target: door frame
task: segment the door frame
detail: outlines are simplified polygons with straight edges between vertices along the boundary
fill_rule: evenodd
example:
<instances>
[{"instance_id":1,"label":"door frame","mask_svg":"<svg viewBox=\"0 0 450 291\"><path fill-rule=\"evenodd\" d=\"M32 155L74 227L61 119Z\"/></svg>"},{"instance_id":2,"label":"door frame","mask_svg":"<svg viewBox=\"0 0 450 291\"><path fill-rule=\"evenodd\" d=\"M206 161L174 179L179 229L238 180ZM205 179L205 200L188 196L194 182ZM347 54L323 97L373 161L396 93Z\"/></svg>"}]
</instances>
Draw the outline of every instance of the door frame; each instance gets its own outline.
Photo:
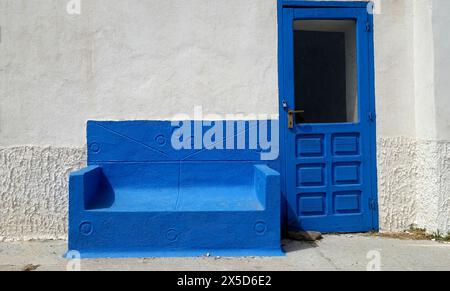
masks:
<instances>
[{"instance_id":1,"label":"door frame","mask_svg":"<svg viewBox=\"0 0 450 291\"><path fill-rule=\"evenodd\" d=\"M277 7L278 17L278 75L279 97L279 115L280 137L280 151L281 175L282 207L281 212L282 232L286 234L288 225L287 216L288 216L287 203L287 162L289 153L287 151L287 112L283 106L286 94L285 81L286 66L284 53L285 49L283 29L283 10L286 8L303 9L314 8L326 8L330 9L351 8L368 9L369 2L353 1L308 1L278 0ZM378 193L377 163L376 134L375 81L374 56L373 14L367 13L368 45L368 54L369 58L367 62L368 68L368 88L367 96L369 96L369 112L367 117L373 121L369 128L370 142L369 157L370 163L369 170L371 178L370 193L373 205L371 205L372 215L372 229L378 232L379 228ZM359 118L366 118L363 115Z\"/></svg>"}]
</instances>

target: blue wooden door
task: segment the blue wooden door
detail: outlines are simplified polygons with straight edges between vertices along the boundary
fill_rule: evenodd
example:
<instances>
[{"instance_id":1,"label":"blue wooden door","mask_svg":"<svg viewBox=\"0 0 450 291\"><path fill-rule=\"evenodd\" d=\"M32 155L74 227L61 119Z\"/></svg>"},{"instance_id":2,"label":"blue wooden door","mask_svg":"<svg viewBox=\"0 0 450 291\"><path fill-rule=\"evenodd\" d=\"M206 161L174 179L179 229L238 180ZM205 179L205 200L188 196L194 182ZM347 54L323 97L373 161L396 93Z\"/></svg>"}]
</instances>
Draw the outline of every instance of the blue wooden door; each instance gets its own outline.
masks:
<instances>
[{"instance_id":1,"label":"blue wooden door","mask_svg":"<svg viewBox=\"0 0 450 291\"><path fill-rule=\"evenodd\" d=\"M283 72L281 104L283 108L281 118L286 119L282 123L285 140L285 173L286 179L285 192L288 226L289 230L312 230L326 232L357 232L374 230L378 228L376 185L375 129L372 16L368 14L366 8L284 8L282 20L282 54Z\"/></svg>"}]
</instances>

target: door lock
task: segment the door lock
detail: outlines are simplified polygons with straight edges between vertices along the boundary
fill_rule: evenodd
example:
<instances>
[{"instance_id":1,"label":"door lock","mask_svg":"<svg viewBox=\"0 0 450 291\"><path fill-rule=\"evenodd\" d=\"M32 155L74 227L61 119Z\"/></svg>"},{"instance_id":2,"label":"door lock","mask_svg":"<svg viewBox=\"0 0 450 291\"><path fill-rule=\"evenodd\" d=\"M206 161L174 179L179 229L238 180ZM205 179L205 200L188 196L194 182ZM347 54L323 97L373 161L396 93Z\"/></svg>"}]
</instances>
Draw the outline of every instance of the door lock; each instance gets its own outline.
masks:
<instances>
[{"instance_id":1,"label":"door lock","mask_svg":"<svg viewBox=\"0 0 450 291\"><path fill-rule=\"evenodd\" d=\"M288 128L290 129L294 128L294 115L299 114L305 113L304 112L304 110L294 110L290 109L289 111L288 109Z\"/></svg>"}]
</instances>

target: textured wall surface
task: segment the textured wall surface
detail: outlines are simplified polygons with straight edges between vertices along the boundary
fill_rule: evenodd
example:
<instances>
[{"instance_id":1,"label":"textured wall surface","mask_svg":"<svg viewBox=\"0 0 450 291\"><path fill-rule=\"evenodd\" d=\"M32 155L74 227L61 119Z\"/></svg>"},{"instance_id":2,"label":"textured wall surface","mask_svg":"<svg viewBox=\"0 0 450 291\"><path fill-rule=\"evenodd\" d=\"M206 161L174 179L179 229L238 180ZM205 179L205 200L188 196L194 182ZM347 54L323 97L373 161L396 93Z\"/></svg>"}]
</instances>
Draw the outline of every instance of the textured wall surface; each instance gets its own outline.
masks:
<instances>
[{"instance_id":1,"label":"textured wall surface","mask_svg":"<svg viewBox=\"0 0 450 291\"><path fill-rule=\"evenodd\" d=\"M42 147L15 147L11 148L0 148L0 240L55 239L67 237L67 217L68 177L69 173L84 166L85 160L84 149ZM420 141L414 139L396 137L398 138L378 138L378 163L380 226L383 231L402 231L415 224L433 231L439 230L443 233L450 231L450 142Z\"/></svg>"},{"instance_id":2,"label":"textured wall surface","mask_svg":"<svg viewBox=\"0 0 450 291\"><path fill-rule=\"evenodd\" d=\"M403 230L414 223L417 212L417 206L415 186L415 180L417 169L415 166L416 144L413 139L405 138L379 138L377 146L378 150L378 180L380 228L385 231L396 230Z\"/></svg>"},{"instance_id":3,"label":"textured wall surface","mask_svg":"<svg viewBox=\"0 0 450 291\"><path fill-rule=\"evenodd\" d=\"M85 158L84 150L67 148L13 147L11 148L0 148L0 240L56 239L65 238L67 231L67 218L68 176L70 172L83 166Z\"/></svg>"},{"instance_id":4,"label":"textured wall surface","mask_svg":"<svg viewBox=\"0 0 450 291\"><path fill-rule=\"evenodd\" d=\"M398 138L378 138L378 174L379 194L380 226L383 231L401 231L407 229L413 224L424 228L431 232L439 231L444 234L450 231L450 193L449 189L450 175L450 142Z\"/></svg>"}]
</instances>

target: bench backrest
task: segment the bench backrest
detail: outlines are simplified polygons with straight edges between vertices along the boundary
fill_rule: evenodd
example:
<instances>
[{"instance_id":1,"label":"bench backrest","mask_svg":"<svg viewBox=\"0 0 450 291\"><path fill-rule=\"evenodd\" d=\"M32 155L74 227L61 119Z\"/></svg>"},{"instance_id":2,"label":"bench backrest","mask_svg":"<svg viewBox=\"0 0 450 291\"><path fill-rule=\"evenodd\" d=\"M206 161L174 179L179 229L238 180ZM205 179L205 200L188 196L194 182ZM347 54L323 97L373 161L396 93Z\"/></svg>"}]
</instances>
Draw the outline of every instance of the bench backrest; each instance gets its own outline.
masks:
<instances>
[{"instance_id":1,"label":"bench backrest","mask_svg":"<svg viewBox=\"0 0 450 291\"><path fill-rule=\"evenodd\" d=\"M277 121L218 121L205 124L200 121L187 121L179 123L175 126L169 121L89 121L87 127L88 165L99 165L107 163L148 163L171 162L193 162L197 161L210 162L251 162L261 164L266 164L277 170L279 169L279 158L269 161L261 159L262 153L272 150L279 151L275 148L263 151L259 139L271 141L273 133L271 129L279 126ZM173 139L176 147L180 147L182 141L185 147L178 150L173 147ZM278 142L272 141L273 147L278 146ZM201 144L202 141L206 141L206 146ZM255 138L255 132L259 136Z\"/></svg>"}]
</instances>

